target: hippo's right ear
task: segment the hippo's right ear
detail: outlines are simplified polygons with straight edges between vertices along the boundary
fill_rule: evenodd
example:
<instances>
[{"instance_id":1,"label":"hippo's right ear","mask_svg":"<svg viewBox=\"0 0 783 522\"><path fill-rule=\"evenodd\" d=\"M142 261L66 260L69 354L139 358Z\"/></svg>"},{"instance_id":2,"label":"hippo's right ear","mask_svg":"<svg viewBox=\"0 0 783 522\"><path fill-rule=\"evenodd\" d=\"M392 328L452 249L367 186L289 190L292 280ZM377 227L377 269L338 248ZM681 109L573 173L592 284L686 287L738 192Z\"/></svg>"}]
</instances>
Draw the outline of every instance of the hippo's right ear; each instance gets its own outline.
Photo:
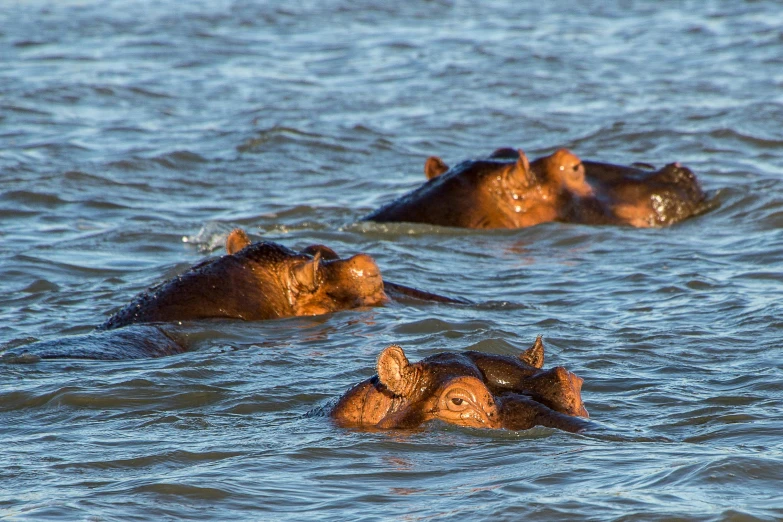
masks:
<instances>
[{"instance_id":1,"label":"hippo's right ear","mask_svg":"<svg viewBox=\"0 0 783 522\"><path fill-rule=\"evenodd\" d=\"M311 245L303 249L301 253L309 255L314 256L319 253L321 254L321 258L325 261L329 261L333 260L340 259L339 255L332 249L324 245L317 244Z\"/></svg>"},{"instance_id":2,"label":"hippo's right ear","mask_svg":"<svg viewBox=\"0 0 783 522\"><path fill-rule=\"evenodd\" d=\"M431 156L425 161L424 170L427 179L431 179L439 176L449 170L449 168L439 157L435 156Z\"/></svg>"},{"instance_id":3,"label":"hippo's right ear","mask_svg":"<svg viewBox=\"0 0 783 522\"><path fill-rule=\"evenodd\" d=\"M230 232L226 240L226 250L229 255L236 253L252 243L244 230L240 228L236 228Z\"/></svg>"},{"instance_id":4,"label":"hippo's right ear","mask_svg":"<svg viewBox=\"0 0 783 522\"><path fill-rule=\"evenodd\" d=\"M377 371L380 383L385 386L394 394L400 396L405 396L408 388L410 376L410 364L401 347L397 345L391 345L384 349L379 356L377 364Z\"/></svg>"},{"instance_id":5,"label":"hippo's right ear","mask_svg":"<svg viewBox=\"0 0 783 522\"><path fill-rule=\"evenodd\" d=\"M495 159L515 159L519 157L519 150L508 147L503 147L495 150L489 157Z\"/></svg>"},{"instance_id":6,"label":"hippo's right ear","mask_svg":"<svg viewBox=\"0 0 783 522\"><path fill-rule=\"evenodd\" d=\"M532 346L519 355L519 359L523 362L539 369L543 367L544 361L544 346L542 340L542 336L538 335Z\"/></svg>"},{"instance_id":7,"label":"hippo's right ear","mask_svg":"<svg viewBox=\"0 0 783 522\"><path fill-rule=\"evenodd\" d=\"M302 288L313 293L320 285L321 277L319 277L320 264L321 260L321 255L320 251L317 251L312 260L307 261L293 268L293 277L300 286Z\"/></svg>"}]
</instances>

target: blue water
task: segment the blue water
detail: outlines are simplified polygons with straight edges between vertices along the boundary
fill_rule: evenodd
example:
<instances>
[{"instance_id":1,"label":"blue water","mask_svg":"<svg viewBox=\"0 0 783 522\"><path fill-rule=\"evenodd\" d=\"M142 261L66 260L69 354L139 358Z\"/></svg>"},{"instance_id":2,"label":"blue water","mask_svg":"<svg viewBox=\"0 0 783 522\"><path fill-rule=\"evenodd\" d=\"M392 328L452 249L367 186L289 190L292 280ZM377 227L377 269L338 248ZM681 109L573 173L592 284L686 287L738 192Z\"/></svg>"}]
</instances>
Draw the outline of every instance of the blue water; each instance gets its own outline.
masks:
<instances>
[{"instance_id":1,"label":"blue water","mask_svg":"<svg viewBox=\"0 0 783 522\"><path fill-rule=\"evenodd\" d=\"M35 1L3 4L0 15L0 349L87 333L139 292L220 251L227 232L239 225L261 238L296 247L323 242L342 254L369 252L389 280L471 300L475 305L400 303L383 308L261 323L215 321L181 327L194 351L164 359L109 362L79 360L0 365L0 518L11 520L467 520L783 520L783 373L781 335L783 328L783 13L778 2L501 2L261 2ZM522 148L533 159L564 145L585 159L628 164L682 162L695 171L716 204L712 211L665 230L547 224L520 231L473 231L419 226L358 223L361 216L422 182L424 159L436 154L452 165L503 146ZM364 433L337 428L324 417L307 415L371 374L378 353L390 343L401 344L412 361L445 350L473 349L513 355L543 334L548 365L562 365L584 378L583 399L599 429L580 435L539 428L523 432L491 432L434 424L419 432Z\"/></svg>"}]
</instances>

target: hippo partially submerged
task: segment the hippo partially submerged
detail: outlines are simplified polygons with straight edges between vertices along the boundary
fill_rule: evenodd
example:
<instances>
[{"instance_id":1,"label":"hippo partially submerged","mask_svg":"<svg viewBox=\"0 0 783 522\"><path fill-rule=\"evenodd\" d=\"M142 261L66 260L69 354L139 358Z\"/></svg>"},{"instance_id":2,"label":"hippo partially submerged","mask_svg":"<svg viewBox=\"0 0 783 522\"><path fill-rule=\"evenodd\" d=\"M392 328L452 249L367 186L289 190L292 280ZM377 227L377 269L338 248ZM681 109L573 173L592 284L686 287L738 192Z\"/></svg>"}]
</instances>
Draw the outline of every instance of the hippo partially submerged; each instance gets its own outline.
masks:
<instances>
[{"instance_id":1,"label":"hippo partially submerged","mask_svg":"<svg viewBox=\"0 0 783 522\"><path fill-rule=\"evenodd\" d=\"M213 318L227 318L247 320L258 320L321 314L358 307L381 305L387 301L380 270L373 259L365 254L358 254L346 259L335 258L324 260L320 249L312 253L295 251L274 242L242 243L244 232L236 231L229 236L226 255L198 264L186 272L139 295L129 304L113 315L102 325L101 329L112 329L138 323L172 322Z\"/></svg>"},{"instance_id":2,"label":"hippo partially submerged","mask_svg":"<svg viewBox=\"0 0 783 522\"><path fill-rule=\"evenodd\" d=\"M53 358L121 359L170 355L186 351L186 343L169 332L164 323L168 323L215 318L258 320L322 314L361 307L382 305L390 299L410 299L454 303L466 303L461 300L438 295L382 280L380 271L374 260L364 253L343 259L331 249L323 245L312 245L298 252L273 242L252 243L244 232L238 229L229 234L226 244L226 255L197 264L188 271L137 296L127 305L113 315L93 333L25 345L3 352L4 359L22 362Z\"/></svg>"},{"instance_id":3,"label":"hippo partially submerged","mask_svg":"<svg viewBox=\"0 0 783 522\"><path fill-rule=\"evenodd\" d=\"M552 427L573 432L581 431L588 426L588 414L581 399L582 379L561 367L542 370L544 348L540 336L533 346L517 358L471 351L439 353L414 363L409 362L401 347L393 344L382 351L377 361L377 374L353 387L334 406L330 414L340 426L346 427L379 429L405 429L416 428L433 419L468 427L519 430L540 426Z\"/></svg>"},{"instance_id":4,"label":"hippo partially submerged","mask_svg":"<svg viewBox=\"0 0 783 522\"><path fill-rule=\"evenodd\" d=\"M589 224L609 224L639 227L658 227L670 225L702 211L705 207L706 197L691 170L675 162L655 171L581 160L565 148L530 163L524 152L504 147L483 159L465 161L450 169L440 158L432 157L425 162L426 183L368 215L363 219L378 222L413 222L465 228L522 228L550 221Z\"/></svg>"}]
</instances>

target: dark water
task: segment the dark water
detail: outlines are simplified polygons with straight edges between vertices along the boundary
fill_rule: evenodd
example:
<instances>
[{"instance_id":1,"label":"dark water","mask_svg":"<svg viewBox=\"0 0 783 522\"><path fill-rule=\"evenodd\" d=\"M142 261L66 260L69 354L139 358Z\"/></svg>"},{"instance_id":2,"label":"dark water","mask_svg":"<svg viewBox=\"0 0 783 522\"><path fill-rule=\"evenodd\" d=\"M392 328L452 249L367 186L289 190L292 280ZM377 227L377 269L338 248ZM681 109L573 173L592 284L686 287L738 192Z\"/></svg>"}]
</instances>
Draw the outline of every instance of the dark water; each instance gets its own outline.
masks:
<instances>
[{"instance_id":1,"label":"dark water","mask_svg":"<svg viewBox=\"0 0 783 522\"><path fill-rule=\"evenodd\" d=\"M0 15L0 344L9 347L88 332L138 292L217 252L233 226L296 248L319 241L345 254L369 252L390 280L471 299L472 306L399 304L385 308L263 323L210 322L183 327L196 350L164 359L116 362L66 361L0 366L0 518L11 520L477 519L484 520L783 520L783 305L783 11L776 1L626 2L394 2L333 0L295 3L226 1L167 2L4 2ZM709 213L665 230L643 230L549 224L519 231L478 232L417 226L356 224L361 215L423 181L422 162L434 153L451 163L503 146L521 147L533 158L565 145L584 158L620 163L681 161L695 170L719 206ZM543 333L550 363L564 365L585 379L583 399L600 429L585 436L538 428L525 432L489 432L436 424L416 433L360 433L336 428L325 418L305 415L372 373L376 356L388 343L400 343L413 360L445 350L475 349L511 355L527 345Z\"/></svg>"}]
</instances>

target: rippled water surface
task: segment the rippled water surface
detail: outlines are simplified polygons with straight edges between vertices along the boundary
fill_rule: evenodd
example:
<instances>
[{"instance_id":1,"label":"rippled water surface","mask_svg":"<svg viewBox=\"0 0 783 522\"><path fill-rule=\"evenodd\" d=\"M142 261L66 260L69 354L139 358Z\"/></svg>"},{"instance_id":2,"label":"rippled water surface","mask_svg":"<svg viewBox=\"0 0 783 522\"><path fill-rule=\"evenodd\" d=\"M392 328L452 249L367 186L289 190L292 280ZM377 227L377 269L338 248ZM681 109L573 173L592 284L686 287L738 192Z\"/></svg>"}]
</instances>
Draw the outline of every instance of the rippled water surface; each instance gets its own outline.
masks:
<instances>
[{"instance_id":1,"label":"rippled water surface","mask_svg":"<svg viewBox=\"0 0 783 522\"><path fill-rule=\"evenodd\" d=\"M387 279L472 300L472 305L400 303L383 308L260 323L215 321L181 326L194 351L168 358L111 362L72 360L0 365L0 517L12 520L314 519L499 520L783 520L783 305L783 13L776 1L624 2L398 2L333 0L289 3L216 0L188 2L6 1L0 20L0 349L87 333L138 292L221 250L226 233L236 226L295 248L321 242L346 255L362 251L374 255ZM584 158L615 163L680 161L694 169L717 208L671 228L658 230L549 224L525 230L482 232L419 226L358 224L363 214L422 182L424 158L437 154L450 164L505 146L523 148L532 158L566 145ZM365 433L336 428L326 417L307 415L371 374L380 349L398 342L414 360L442 351L468 348L513 355L543 334L550 365L564 365L585 379L582 398L599 428L581 436L548 429L492 432L435 424L417 432Z\"/></svg>"}]
</instances>

